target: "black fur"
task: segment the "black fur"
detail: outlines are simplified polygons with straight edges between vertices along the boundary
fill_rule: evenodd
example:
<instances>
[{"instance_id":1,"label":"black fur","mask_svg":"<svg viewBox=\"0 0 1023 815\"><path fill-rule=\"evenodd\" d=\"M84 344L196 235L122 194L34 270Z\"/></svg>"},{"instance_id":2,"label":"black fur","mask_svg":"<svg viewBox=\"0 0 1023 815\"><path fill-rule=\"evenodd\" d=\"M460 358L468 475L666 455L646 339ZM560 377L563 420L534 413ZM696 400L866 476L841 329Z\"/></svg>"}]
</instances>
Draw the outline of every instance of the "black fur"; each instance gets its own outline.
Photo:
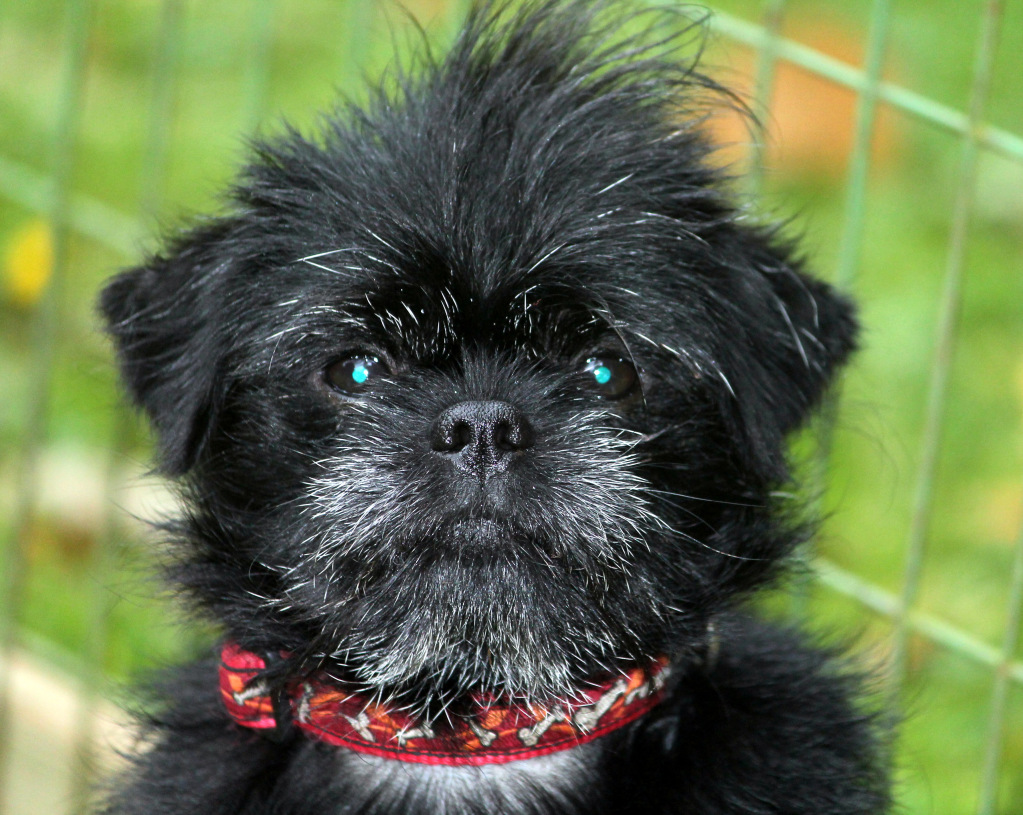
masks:
<instances>
[{"instance_id":1,"label":"black fur","mask_svg":"<svg viewBox=\"0 0 1023 815\"><path fill-rule=\"evenodd\" d=\"M788 480L784 436L802 423L856 343L852 304L803 272L788 246L735 208L707 157L700 110L717 89L677 53L698 39L697 27L663 11L623 18L612 3L530 0L519 10L494 3L476 9L449 56L401 74L364 110L347 108L327 118L316 141L293 132L259 145L225 213L176 239L165 252L110 282L101 299L129 392L154 423L163 471L179 480L186 514L167 528L177 549L172 578L196 606L251 651L288 654L267 672L276 684L316 670L440 721L475 691L542 700L562 698L600 671L668 653L678 676L665 703L633 726L567 752L485 768L436 768L368 758L284 732L275 740L235 727L219 705L214 664L195 663L168 680L144 749L103 809L109 813L355 813L496 812L877 813L888 809L887 777L872 718L858 711L856 681L843 675L834 656L735 610L808 534L775 491ZM333 371L378 359L365 392ZM589 359L610 360L616 375L606 387L584 370Z\"/></svg>"}]
</instances>

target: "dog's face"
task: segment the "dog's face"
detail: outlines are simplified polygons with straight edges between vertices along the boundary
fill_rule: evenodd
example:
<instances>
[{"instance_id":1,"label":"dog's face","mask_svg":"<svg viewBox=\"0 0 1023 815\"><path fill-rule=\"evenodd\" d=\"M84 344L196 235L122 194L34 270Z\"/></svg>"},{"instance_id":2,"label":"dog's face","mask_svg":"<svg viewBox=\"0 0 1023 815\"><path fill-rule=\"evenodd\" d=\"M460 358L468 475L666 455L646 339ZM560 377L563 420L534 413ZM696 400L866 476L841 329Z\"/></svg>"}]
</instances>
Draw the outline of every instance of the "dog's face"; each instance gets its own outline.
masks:
<instances>
[{"instance_id":1,"label":"dog's face","mask_svg":"<svg viewBox=\"0 0 1023 815\"><path fill-rule=\"evenodd\" d=\"M853 344L854 324L848 303L802 273L769 233L740 219L703 161L707 150L685 110L706 84L656 48L626 61L627 41L608 51L599 22L581 23L582 3L534 9L503 29L489 12L478 16L450 58L369 111L332 120L318 144L292 134L262 147L234 194L233 211L180 237L167 251L110 283L102 307L116 339L127 385L158 431L164 471L180 477L189 511L178 532L186 553L178 576L241 642L329 668L379 691L437 699L472 689L542 697L563 693L604 666L697 646L710 614L762 582L798 538L779 521L768 492L786 477L783 436L802 421Z\"/></svg>"}]
</instances>

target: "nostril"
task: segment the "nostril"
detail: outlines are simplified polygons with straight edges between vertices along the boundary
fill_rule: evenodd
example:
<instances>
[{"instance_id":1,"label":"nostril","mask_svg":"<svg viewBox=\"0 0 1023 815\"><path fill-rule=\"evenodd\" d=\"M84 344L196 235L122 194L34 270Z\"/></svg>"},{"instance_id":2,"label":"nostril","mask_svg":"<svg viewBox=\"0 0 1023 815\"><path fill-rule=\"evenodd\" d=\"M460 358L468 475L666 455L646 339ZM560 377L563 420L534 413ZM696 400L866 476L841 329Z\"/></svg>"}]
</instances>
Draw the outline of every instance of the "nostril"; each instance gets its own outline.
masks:
<instances>
[{"instance_id":1,"label":"nostril","mask_svg":"<svg viewBox=\"0 0 1023 815\"><path fill-rule=\"evenodd\" d=\"M494 445L499 449L509 451L523 450L533 445L534 439L531 426L522 414L516 411L516 415L508 420L502 420L494 428Z\"/></svg>"},{"instance_id":2,"label":"nostril","mask_svg":"<svg viewBox=\"0 0 1023 815\"><path fill-rule=\"evenodd\" d=\"M449 452L456 452L463 449L473 441L475 434L472 425L464 421L456 421L446 439L449 444Z\"/></svg>"},{"instance_id":3,"label":"nostril","mask_svg":"<svg viewBox=\"0 0 1023 815\"><path fill-rule=\"evenodd\" d=\"M438 418L433 427L431 435L431 448L438 452L456 453L462 450L473 441L474 433L473 427L464 420L445 412Z\"/></svg>"}]
</instances>

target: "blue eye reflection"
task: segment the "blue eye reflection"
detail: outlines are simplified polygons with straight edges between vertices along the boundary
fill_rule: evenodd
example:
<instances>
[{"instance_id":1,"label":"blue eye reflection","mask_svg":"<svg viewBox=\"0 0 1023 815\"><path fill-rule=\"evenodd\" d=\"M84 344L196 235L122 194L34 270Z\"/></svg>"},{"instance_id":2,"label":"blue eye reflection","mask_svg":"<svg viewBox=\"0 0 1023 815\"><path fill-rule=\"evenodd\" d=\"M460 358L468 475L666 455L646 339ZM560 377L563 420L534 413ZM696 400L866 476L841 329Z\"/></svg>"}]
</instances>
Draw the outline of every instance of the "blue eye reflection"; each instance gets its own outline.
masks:
<instances>
[{"instance_id":1,"label":"blue eye reflection","mask_svg":"<svg viewBox=\"0 0 1023 815\"><path fill-rule=\"evenodd\" d=\"M361 384L365 383L369 377L369 371L364 363L361 362L356 364L351 373L351 377L356 383Z\"/></svg>"},{"instance_id":2,"label":"blue eye reflection","mask_svg":"<svg viewBox=\"0 0 1023 815\"><path fill-rule=\"evenodd\" d=\"M374 356L364 355L355 355L334 362L324 370L324 379L329 386L340 393L349 396L355 396L367 392L375 380L387 372L387 366Z\"/></svg>"},{"instance_id":3,"label":"blue eye reflection","mask_svg":"<svg viewBox=\"0 0 1023 815\"><path fill-rule=\"evenodd\" d=\"M619 399L631 394L638 382L638 374L632 363L617 357L601 356L587 359L584 366L583 371L591 376L596 390L604 397L608 399Z\"/></svg>"}]
</instances>

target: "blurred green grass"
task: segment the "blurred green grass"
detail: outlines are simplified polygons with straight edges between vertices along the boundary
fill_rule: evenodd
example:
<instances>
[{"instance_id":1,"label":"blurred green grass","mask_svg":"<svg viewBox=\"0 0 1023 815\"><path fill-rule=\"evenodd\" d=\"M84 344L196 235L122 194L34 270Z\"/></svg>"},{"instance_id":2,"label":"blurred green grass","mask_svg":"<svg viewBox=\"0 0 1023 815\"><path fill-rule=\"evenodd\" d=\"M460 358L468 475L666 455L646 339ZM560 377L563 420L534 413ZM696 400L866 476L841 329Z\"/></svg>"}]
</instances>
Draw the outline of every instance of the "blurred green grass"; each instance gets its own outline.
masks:
<instances>
[{"instance_id":1,"label":"blurred green grass","mask_svg":"<svg viewBox=\"0 0 1023 815\"><path fill-rule=\"evenodd\" d=\"M402 11L383 4L285 0L272 4L264 88L251 35L258 23L260 3L182 4L165 152L155 175L151 170L150 121L162 6L153 0L103 0L95 5L72 189L135 219L120 241L145 249L156 234L193 213L215 208L254 124L272 133L282 118L306 127L343 92L359 99L363 75L378 76L393 48L415 38ZM829 516L817 549L832 562L897 594L901 588L931 359L961 150L958 138L896 113L883 116L869 183L862 262L854 288L863 310L864 348L842 385L843 399L824 504ZM18 620L28 642L76 655L96 649L91 621L99 609L109 619L101 649L107 675L118 678L177 657L192 645L146 575L147 554L141 527L120 521L111 553L99 541L117 506L146 514L145 430L120 414L109 350L98 329L92 306L101 281L133 258L76 234L63 297L39 510L27 548L28 578ZM981 158L964 283L959 342L954 359L934 505L918 607L998 648L1004 635L1012 548L1023 518L1023 164L986 154ZM900 802L908 812L963 813L976 808L993 671L916 636L911 642L905 723L898 747ZM852 106L827 106L843 92L827 87L815 98L794 72L779 72L768 132L764 186L757 207L769 215L791 216L815 269L833 277L841 241ZM64 55L64 1L37 0L3 5L0 15L0 155L45 177L52 165L52 140ZM885 77L956 109L966 110L982 4L900 0L893 13ZM0 401L0 507L11 507L19 446L27 421L26 395L35 376L31 344L32 308L16 302L8 280L0 307L0 364L6 397ZM792 0L783 32L858 64L864 50L870 5L866 0ZM1023 3L1009 3L985 120L1023 135ZM884 661L892 625L857 602L814 583L804 612L821 631L857 631L868 660ZM1023 690L1016 686L1008 709L999 812L1023 811ZM746 85L753 60L743 49L715 36L704 64L729 83ZM0 252L14 252L39 214L4 196L0 212ZM442 0L406 4L442 40L456 15ZM753 0L720 0L713 6L758 22L763 5ZM112 497L101 488L112 448L119 487ZM797 114L817 104L822 112L807 125ZM742 168L742 150L726 153ZM6 536L10 513L4 511L0 530Z\"/></svg>"}]
</instances>

